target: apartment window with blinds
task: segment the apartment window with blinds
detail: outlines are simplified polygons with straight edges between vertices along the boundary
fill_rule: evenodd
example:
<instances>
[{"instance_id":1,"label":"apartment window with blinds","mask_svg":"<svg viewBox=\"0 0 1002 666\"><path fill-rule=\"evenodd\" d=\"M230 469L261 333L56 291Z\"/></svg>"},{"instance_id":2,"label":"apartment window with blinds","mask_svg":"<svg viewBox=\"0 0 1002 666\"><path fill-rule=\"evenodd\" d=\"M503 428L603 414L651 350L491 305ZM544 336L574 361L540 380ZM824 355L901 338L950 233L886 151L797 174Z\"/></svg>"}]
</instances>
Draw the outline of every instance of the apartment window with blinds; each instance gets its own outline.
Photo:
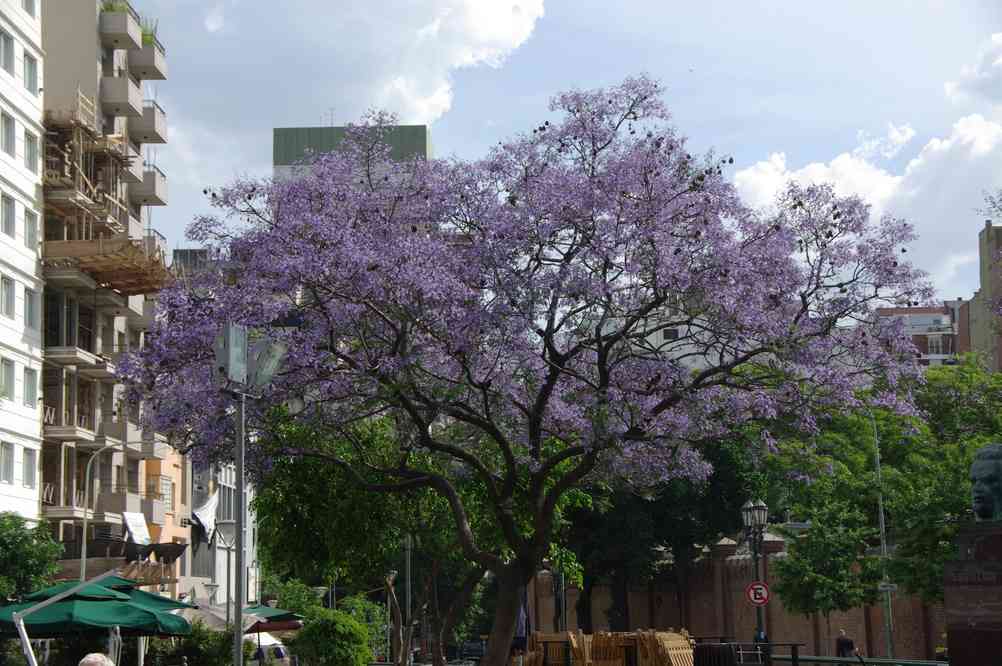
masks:
<instances>
[{"instance_id":1,"label":"apartment window with blinds","mask_svg":"<svg viewBox=\"0 0 1002 666\"><path fill-rule=\"evenodd\" d=\"M11 237L15 236L16 232L15 213L16 215L15 200L7 195L0 195L0 228L2 228L3 233Z\"/></svg>"},{"instance_id":2,"label":"apartment window with blinds","mask_svg":"<svg viewBox=\"0 0 1002 666\"><path fill-rule=\"evenodd\" d=\"M24 235L24 239L25 247L34 252L38 250L38 215L34 212L26 209L24 215L25 228Z\"/></svg>"},{"instance_id":3,"label":"apartment window with blinds","mask_svg":"<svg viewBox=\"0 0 1002 666\"><path fill-rule=\"evenodd\" d=\"M13 483L14 457L14 444L7 442L0 442L0 481L7 483Z\"/></svg>"},{"instance_id":4,"label":"apartment window with blinds","mask_svg":"<svg viewBox=\"0 0 1002 666\"><path fill-rule=\"evenodd\" d=\"M34 330L38 330L40 326L39 317L40 308L38 294L32 289L25 288L24 293L24 314L25 326Z\"/></svg>"},{"instance_id":5,"label":"apartment window with blinds","mask_svg":"<svg viewBox=\"0 0 1002 666\"><path fill-rule=\"evenodd\" d=\"M0 148L6 153L11 156L15 156L16 146L15 147L16 137L15 121L12 115L5 112L0 112L0 141Z\"/></svg>"},{"instance_id":6,"label":"apartment window with blinds","mask_svg":"<svg viewBox=\"0 0 1002 666\"><path fill-rule=\"evenodd\" d=\"M23 60L24 78L24 87L33 95L38 95L38 67L37 60L32 56L26 53Z\"/></svg>"},{"instance_id":7,"label":"apartment window with blinds","mask_svg":"<svg viewBox=\"0 0 1002 666\"><path fill-rule=\"evenodd\" d=\"M24 386L23 391L25 406L32 408L37 408L38 382L38 372L34 369L28 368L24 368L23 375L23 382Z\"/></svg>"},{"instance_id":8,"label":"apartment window with blinds","mask_svg":"<svg viewBox=\"0 0 1002 666\"><path fill-rule=\"evenodd\" d=\"M13 279L4 275L0 280L0 306L2 306L2 314L7 317L12 319L14 318L15 290L15 284Z\"/></svg>"},{"instance_id":9,"label":"apartment window with blinds","mask_svg":"<svg viewBox=\"0 0 1002 666\"><path fill-rule=\"evenodd\" d=\"M32 449L24 448L22 463L23 468L22 481L24 487L31 488L35 488L37 483L37 451Z\"/></svg>"},{"instance_id":10,"label":"apartment window with blinds","mask_svg":"<svg viewBox=\"0 0 1002 666\"><path fill-rule=\"evenodd\" d=\"M0 28L0 68L6 70L10 75L14 76L14 41L11 35Z\"/></svg>"},{"instance_id":11,"label":"apartment window with blinds","mask_svg":"<svg viewBox=\"0 0 1002 666\"><path fill-rule=\"evenodd\" d=\"M2 381L2 386L0 386L0 397L7 400L14 401L14 371L15 367L13 361L8 359L2 359L0 362L0 381Z\"/></svg>"},{"instance_id":12,"label":"apartment window with blinds","mask_svg":"<svg viewBox=\"0 0 1002 666\"><path fill-rule=\"evenodd\" d=\"M38 137L26 129L24 135L25 148L24 157L25 165L32 173L37 173L39 166L39 150Z\"/></svg>"},{"instance_id":13,"label":"apartment window with blinds","mask_svg":"<svg viewBox=\"0 0 1002 666\"><path fill-rule=\"evenodd\" d=\"M22 0L22 7L25 12L34 18L36 15L36 0Z\"/></svg>"}]
</instances>

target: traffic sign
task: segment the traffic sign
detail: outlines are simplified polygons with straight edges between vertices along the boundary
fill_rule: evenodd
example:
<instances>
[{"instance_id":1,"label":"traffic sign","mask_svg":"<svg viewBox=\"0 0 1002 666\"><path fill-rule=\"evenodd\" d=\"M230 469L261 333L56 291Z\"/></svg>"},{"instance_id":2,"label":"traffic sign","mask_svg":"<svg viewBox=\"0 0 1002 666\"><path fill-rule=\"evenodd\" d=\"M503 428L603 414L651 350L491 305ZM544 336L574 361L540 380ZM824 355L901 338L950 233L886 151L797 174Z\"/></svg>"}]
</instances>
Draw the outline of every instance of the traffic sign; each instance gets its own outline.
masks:
<instances>
[{"instance_id":1,"label":"traffic sign","mask_svg":"<svg viewBox=\"0 0 1002 666\"><path fill-rule=\"evenodd\" d=\"M746 597L751 604L757 606L763 606L768 603L770 595L770 591L767 583L760 581L756 581L749 584L746 589Z\"/></svg>"},{"instance_id":2,"label":"traffic sign","mask_svg":"<svg viewBox=\"0 0 1002 666\"><path fill-rule=\"evenodd\" d=\"M878 584L878 591L885 592L893 592L897 591L898 586L896 584L884 581L883 581Z\"/></svg>"}]
</instances>

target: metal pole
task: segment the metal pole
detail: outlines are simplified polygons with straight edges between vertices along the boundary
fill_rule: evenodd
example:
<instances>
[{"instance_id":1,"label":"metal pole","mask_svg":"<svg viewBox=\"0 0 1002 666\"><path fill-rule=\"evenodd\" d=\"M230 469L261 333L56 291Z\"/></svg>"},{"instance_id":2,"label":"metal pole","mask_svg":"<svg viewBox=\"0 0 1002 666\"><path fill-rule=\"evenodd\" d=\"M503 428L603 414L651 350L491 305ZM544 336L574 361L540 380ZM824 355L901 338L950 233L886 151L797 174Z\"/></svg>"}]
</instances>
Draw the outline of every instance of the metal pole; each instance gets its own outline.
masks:
<instances>
[{"instance_id":1,"label":"metal pole","mask_svg":"<svg viewBox=\"0 0 1002 666\"><path fill-rule=\"evenodd\" d=\"M407 643L404 647L407 651L405 659L406 664L411 664L412 653L410 640L411 632L410 632L412 620L411 593L411 564L412 542L412 536L408 533L405 537L405 583L406 625L405 635L409 637Z\"/></svg>"},{"instance_id":2,"label":"metal pole","mask_svg":"<svg viewBox=\"0 0 1002 666\"><path fill-rule=\"evenodd\" d=\"M753 529L752 536L753 564L755 581L761 580L759 570L761 539L761 533ZM764 624L763 609L761 605L756 605L756 637L755 642L758 642L764 634Z\"/></svg>"},{"instance_id":3,"label":"metal pole","mask_svg":"<svg viewBox=\"0 0 1002 666\"><path fill-rule=\"evenodd\" d=\"M245 420L246 394L241 391L237 406L236 440L236 486L237 504L236 527L236 569L234 619L234 666L242 666L243 662L242 646L243 642L242 621L242 607L244 595L244 561L245 485L244 466L245 444Z\"/></svg>"},{"instance_id":4,"label":"metal pole","mask_svg":"<svg viewBox=\"0 0 1002 666\"><path fill-rule=\"evenodd\" d=\"M81 560L79 580L82 582L86 580L87 558L87 536L90 496L90 482L91 466L95 458L108 449L114 448L118 445L107 445L90 455L85 468L85 496L83 516L82 531ZM126 439L127 437L127 424L124 429Z\"/></svg>"},{"instance_id":5,"label":"metal pole","mask_svg":"<svg viewBox=\"0 0 1002 666\"><path fill-rule=\"evenodd\" d=\"M232 544L226 543L226 591L226 622L228 626L230 624L231 616L230 614L233 595L231 566Z\"/></svg>"},{"instance_id":6,"label":"metal pole","mask_svg":"<svg viewBox=\"0 0 1002 666\"><path fill-rule=\"evenodd\" d=\"M878 488L878 514L881 548L882 578L884 583L888 583L887 570L887 562L888 554L883 496L881 466L878 432L873 411L868 408L873 434L875 449L875 464ZM894 657L893 624L891 590L884 589L884 624L887 655L890 659Z\"/></svg>"}]
</instances>

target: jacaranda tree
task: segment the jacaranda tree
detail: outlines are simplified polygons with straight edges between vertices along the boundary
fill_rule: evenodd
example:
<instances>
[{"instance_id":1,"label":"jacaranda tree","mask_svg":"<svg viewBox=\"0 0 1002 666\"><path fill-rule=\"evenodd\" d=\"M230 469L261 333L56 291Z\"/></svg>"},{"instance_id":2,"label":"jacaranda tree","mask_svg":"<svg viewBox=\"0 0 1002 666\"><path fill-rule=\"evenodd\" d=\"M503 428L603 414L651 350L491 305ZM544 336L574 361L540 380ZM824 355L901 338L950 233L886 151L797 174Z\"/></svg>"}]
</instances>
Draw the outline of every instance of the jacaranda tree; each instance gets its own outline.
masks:
<instances>
[{"instance_id":1,"label":"jacaranda tree","mask_svg":"<svg viewBox=\"0 0 1002 666\"><path fill-rule=\"evenodd\" d=\"M871 220L867 204L823 186L788 186L771 213L747 210L724 175L731 158L692 156L672 126L657 83L640 76L608 89L566 92L553 98L550 118L477 160L390 161L380 114L353 129L339 152L318 156L289 179L236 182L211 196L224 215L195 220L188 235L217 252L219 267L164 290L146 347L123 368L133 398L148 400L152 420L198 457L228 455L233 425L211 349L225 322L238 322L289 348L281 371L251 406L250 427L261 427L277 408L351 439L354 425L378 415L394 422L396 445L391 454L366 449L362 440L342 456L305 446L279 448L251 444L251 465L264 476L274 456L315 456L348 471L375 493L431 488L448 501L462 553L499 579L497 609L486 664L504 664L517 615L520 589L548 552L557 502L591 475L628 479L633 486L709 474L698 447L743 422L793 414L803 427L812 427L812 408L854 403L854 390L877 376L886 405L901 402L895 391L914 375L913 350L899 325L881 324L874 315L876 305L920 301L932 295L903 253L913 233L901 219ZM478 502L503 536L503 548L487 548L477 541L468 511L453 482L473 478L483 490ZM303 323L296 329L269 326L293 313Z\"/></svg>"}]
</instances>

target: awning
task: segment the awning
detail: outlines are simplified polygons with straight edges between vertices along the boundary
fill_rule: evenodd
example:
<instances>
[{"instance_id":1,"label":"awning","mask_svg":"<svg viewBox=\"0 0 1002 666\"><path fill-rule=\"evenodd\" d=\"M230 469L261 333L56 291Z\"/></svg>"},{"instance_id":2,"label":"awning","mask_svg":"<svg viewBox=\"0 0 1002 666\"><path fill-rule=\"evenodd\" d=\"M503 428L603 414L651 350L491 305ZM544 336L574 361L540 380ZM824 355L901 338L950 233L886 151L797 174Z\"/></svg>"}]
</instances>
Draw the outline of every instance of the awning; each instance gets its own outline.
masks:
<instances>
[{"instance_id":1,"label":"awning","mask_svg":"<svg viewBox=\"0 0 1002 666\"><path fill-rule=\"evenodd\" d=\"M192 516L202 527L206 534L207 541L211 542L215 529L216 515L219 499L219 493L216 489L203 505L192 510Z\"/></svg>"},{"instance_id":2,"label":"awning","mask_svg":"<svg viewBox=\"0 0 1002 666\"><path fill-rule=\"evenodd\" d=\"M122 516L130 537L131 541L138 545L150 545L151 539L144 515L141 513L127 512L123 512Z\"/></svg>"}]
</instances>

